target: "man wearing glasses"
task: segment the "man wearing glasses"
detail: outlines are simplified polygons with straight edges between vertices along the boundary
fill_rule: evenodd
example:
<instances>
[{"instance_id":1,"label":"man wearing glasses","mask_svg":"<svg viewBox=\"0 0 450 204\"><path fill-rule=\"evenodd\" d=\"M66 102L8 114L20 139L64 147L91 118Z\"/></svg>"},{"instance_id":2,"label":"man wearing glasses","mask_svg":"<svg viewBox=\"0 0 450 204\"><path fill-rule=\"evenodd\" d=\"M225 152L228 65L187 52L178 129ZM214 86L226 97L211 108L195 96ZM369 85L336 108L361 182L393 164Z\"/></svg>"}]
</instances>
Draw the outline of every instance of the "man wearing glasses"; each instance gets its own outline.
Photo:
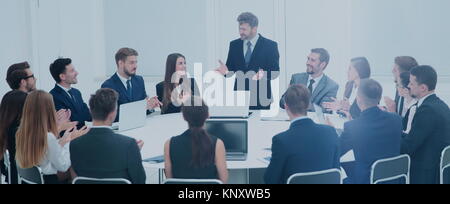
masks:
<instances>
[{"instance_id":1,"label":"man wearing glasses","mask_svg":"<svg viewBox=\"0 0 450 204\"><path fill-rule=\"evenodd\" d=\"M24 62L16 64L15 64L9 67L8 71L7 72L7 77L6 79L8 84L12 90L19 90L28 93L33 91L36 90L36 82L37 80L34 75L32 71L28 62Z\"/></svg>"}]
</instances>

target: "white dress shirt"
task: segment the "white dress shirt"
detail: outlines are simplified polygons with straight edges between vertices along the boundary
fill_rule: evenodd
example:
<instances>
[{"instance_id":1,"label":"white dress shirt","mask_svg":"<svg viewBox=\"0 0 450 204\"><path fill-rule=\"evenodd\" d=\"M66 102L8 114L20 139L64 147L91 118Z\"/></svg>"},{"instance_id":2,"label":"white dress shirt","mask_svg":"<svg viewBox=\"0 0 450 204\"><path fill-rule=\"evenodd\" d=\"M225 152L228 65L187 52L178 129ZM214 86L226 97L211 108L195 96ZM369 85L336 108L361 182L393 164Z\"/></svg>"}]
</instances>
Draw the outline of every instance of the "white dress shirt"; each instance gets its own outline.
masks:
<instances>
[{"instance_id":1,"label":"white dress shirt","mask_svg":"<svg viewBox=\"0 0 450 204\"><path fill-rule=\"evenodd\" d=\"M407 125L405 132L407 134L409 134L411 130L412 126L412 124L415 114L417 110L417 107L414 103L413 105L409 110L408 120Z\"/></svg>"},{"instance_id":2,"label":"white dress shirt","mask_svg":"<svg viewBox=\"0 0 450 204\"><path fill-rule=\"evenodd\" d=\"M125 89L127 90L127 81L132 79L131 78L131 77L128 79L127 79L123 77L118 73L116 73L119 78L123 84ZM132 87L131 82L130 84L131 89Z\"/></svg>"},{"instance_id":3,"label":"white dress shirt","mask_svg":"<svg viewBox=\"0 0 450 204\"><path fill-rule=\"evenodd\" d=\"M416 107L414 102L412 105L409 112L407 127L405 133L408 134L409 134L412 128L412 123L413 121L418 108L420 107L427 98L435 94L433 93L432 93L418 100L417 105Z\"/></svg>"},{"instance_id":4,"label":"white dress shirt","mask_svg":"<svg viewBox=\"0 0 450 204\"><path fill-rule=\"evenodd\" d=\"M64 87L59 84L56 85L58 86L65 91L70 98L72 98L71 94L68 92L72 89L70 88L68 89Z\"/></svg>"},{"instance_id":5,"label":"white dress shirt","mask_svg":"<svg viewBox=\"0 0 450 204\"><path fill-rule=\"evenodd\" d=\"M406 117L406 115L408 111L409 110L414 106L416 105L418 101L414 99L413 99L408 103L406 99L404 99L404 101L402 113L402 117Z\"/></svg>"},{"instance_id":6,"label":"white dress shirt","mask_svg":"<svg viewBox=\"0 0 450 204\"><path fill-rule=\"evenodd\" d=\"M312 87L313 88L312 90L313 94L315 90L322 79L324 75L323 73L322 75L318 76L320 77L314 78L310 75L309 76L307 84L307 86L308 88L310 84L312 79L315 81Z\"/></svg>"},{"instance_id":7,"label":"white dress shirt","mask_svg":"<svg viewBox=\"0 0 450 204\"><path fill-rule=\"evenodd\" d=\"M350 103L351 106L356 100L358 91L358 87L356 85L356 83L352 89L352 91L349 99L348 100Z\"/></svg>"},{"instance_id":8,"label":"white dress shirt","mask_svg":"<svg viewBox=\"0 0 450 204\"><path fill-rule=\"evenodd\" d=\"M249 40L244 40L244 47L243 45L244 57L245 55L246 54L248 49L248 45L247 45L249 41L250 41L252 45L251 44L252 54L253 52L255 47L258 41L260 36L259 35L258 33L253 39Z\"/></svg>"},{"instance_id":9,"label":"white dress shirt","mask_svg":"<svg viewBox=\"0 0 450 204\"><path fill-rule=\"evenodd\" d=\"M71 165L70 156L70 149L69 151L70 142L68 143L63 147L59 144L59 140L52 133L48 133L47 136L48 149L43 160L40 164L39 167L41 168L44 175L54 175L58 173L56 172L67 172Z\"/></svg>"},{"instance_id":10,"label":"white dress shirt","mask_svg":"<svg viewBox=\"0 0 450 204\"><path fill-rule=\"evenodd\" d=\"M427 98L433 95L435 95L435 93L430 93L432 94L427 95L424 97L418 100L418 107L420 107Z\"/></svg>"}]
</instances>

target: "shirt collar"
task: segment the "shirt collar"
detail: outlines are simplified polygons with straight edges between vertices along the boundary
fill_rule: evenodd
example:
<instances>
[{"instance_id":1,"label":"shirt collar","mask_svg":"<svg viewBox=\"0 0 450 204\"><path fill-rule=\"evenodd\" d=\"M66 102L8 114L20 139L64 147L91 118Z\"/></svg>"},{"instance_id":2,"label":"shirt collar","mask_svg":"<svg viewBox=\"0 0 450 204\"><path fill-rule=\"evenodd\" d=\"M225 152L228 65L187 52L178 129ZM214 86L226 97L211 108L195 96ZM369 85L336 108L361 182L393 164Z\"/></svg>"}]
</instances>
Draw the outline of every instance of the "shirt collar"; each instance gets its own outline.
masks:
<instances>
[{"instance_id":1,"label":"shirt collar","mask_svg":"<svg viewBox=\"0 0 450 204\"><path fill-rule=\"evenodd\" d=\"M111 129L112 131L112 127L110 126L92 126L91 129Z\"/></svg>"},{"instance_id":2,"label":"shirt collar","mask_svg":"<svg viewBox=\"0 0 450 204\"><path fill-rule=\"evenodd\" d=\"M324 74L320 75L319 77L315 78L316 79L312 78L312 77L313 76L309 75L308 83L313 79L314 79L315 82L316 83L320 82L324 76Z\"/></svg>"},{"instance_id":3,"label":"shirt collar","mask_svg":"<svg viewBox=\"0 0 450 204\"><path fill-rule=\"evenodd\" d=\"M58 86L66 92L69 93L69 92L72 88L67 89L67 88L64 87L59 84L56 85Z\"/></svg>"},{"instance_id":4,"label":"shirt collar","mask_svg":"<svg viewBox=\"0 0 450 204\"><path fill-rule=\"evenodd\" d=\"M305 116L301 116L303 117L299 117L292 120L291 123L292 124L301 120L309 119L309 117Z\"/></svg>"},{"instance_id":5,"label":"shirt collar","mask_svg":"<svg viewBox=\"0 0 450 204\"><path fill-rule=\"evenodd\" d=\"M256 45L258 41L260 36L259 35L258 33L254 38L250 40L245 40L244 42L246 46L248 42L251 42L253 47L255 47L255 45Z\"/></svg>"},{"instance_id":6,"label":"shirt collar","mask_svg":"<svg viewBox=\"0 0 450 204\"><path fill-rule=\"evenodd\" d=\"M127 79L123 77L118 73L116 73L120 80L125 84L126 84L128 80L131 80L131 76L129 79Z\"/></svg>"},{"instance_id":7,"label":"shirt collar","mask_svg":"<svg viewBox=\"0 0 450 204\"><path fill-rule=\"evenodd\" d=\"M424 97L420 99L419 98L417 105L418 103L417 107L420 107L427 98L433 95L435 95L435 93L430 93L432 94L429 94Z\"/></svg>"}]
</instances>

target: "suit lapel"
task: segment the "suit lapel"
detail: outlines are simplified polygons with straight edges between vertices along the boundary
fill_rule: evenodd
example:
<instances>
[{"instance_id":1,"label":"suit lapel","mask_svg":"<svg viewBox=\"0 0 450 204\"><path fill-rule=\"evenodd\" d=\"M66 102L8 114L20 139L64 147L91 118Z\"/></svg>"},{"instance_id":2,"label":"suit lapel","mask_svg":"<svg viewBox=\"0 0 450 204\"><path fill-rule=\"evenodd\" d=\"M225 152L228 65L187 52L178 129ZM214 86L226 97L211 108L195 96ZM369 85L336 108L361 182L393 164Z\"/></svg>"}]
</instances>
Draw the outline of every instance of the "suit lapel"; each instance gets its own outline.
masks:
<instances>
[{"instance_id":1,"label":"suit lapel","mask_svg":"<svg viewBox=\"0 0 450 204\"><path fill-rule=\"evenodd\" d=\"M258 40L256 44L252 53L252 55L249 65L249 67L251 67L255 66L256 55L257 57L259 53L260 52L263 41L263 37L260 35Z\"/></svg>"},{"instance_id":2,"label":"suit lapel","mask_svg":"<svg viewBox=\"0 0 450 204\"><path fill-rule=\"evenodd\" d=\"M131 101L131 100L128 96L126 88L120 79L118 75L118 74L117 72L114 76L114 80L116 84L118 84L120 91L121 92L120 95L122 95L127 99L129 100L127 101ZM133 80L132 81L133 83Z\"/></svg>"},{"instance_id":3,"label":"suit lapel","mask_svg":"<svg viewBox=\"0 0 450 204\"><path fill-rule=\"evenodd\" d=\"M69 94L62 89L62 88L57 85L55 85L55 86L58 91L64 98L67 103L67 105L68 105L70 109L74 110L78 110L78 107L74 104L72 98L68 95Z\"/></svg>"},{"instance_id":4,"label":"suit lapel","mask_svg":"<svg viewBox=\"0 0 450 204\"><path fill-rule=\"evenodd\" d=\"M327 76L324 75L322 79L320 81L316 88L316 90L315 88L312 94L312 99L315 99L322 90L326 88L326 84L328 79Z\"/></svg>"}]
</instances>

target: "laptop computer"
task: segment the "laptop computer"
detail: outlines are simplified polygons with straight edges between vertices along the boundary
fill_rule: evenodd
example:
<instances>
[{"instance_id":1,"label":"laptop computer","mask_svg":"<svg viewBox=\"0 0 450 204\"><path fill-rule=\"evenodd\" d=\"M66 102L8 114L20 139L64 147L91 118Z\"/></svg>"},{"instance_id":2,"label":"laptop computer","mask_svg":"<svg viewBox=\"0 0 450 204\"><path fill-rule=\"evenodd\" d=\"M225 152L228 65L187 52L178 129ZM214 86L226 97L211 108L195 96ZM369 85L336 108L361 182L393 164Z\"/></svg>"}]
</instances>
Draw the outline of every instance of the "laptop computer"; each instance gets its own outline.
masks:
<instances>
[{"instance_id":1,"label":"laptop computer","mask_svg":"<svg viewBox=\"0 0 450 204\"><path fill-rule=\"evenodd\" d=\"M220 139L224 142L227 155L227 161L246 161L248 152L248 122L243 120L239 121L237 120L231 121L233 120L208 120L206 123L206 131L212 136L214 136Z\"/></svg>"},{"instance_id":2,"label":"laptop computer","mask_svg":"<svg viewBox=\"0 0 450 204\"><path fill-rule=\"evenodd\" d=\"M143 127L145 126L146 122L147 115L146 113L147 105L147 101L145 100L141 100L143 101L139 101L120 105L120 109L119 122L113 125L113 129L117 129L119 133L120 132L121 132L138 128Z\"/></svg>"},{"instance_id":3,"label":"laptop computer","mask_svg":"<svg viewBox=\"0 0 450 204\"><path fill-rule=\"evenodd\" d=\"M234 93L236 93L236 97L238 102L235 106L210 106L210 118L215 119L230 119L234 118L241 119L245 119L249 118L251 114L250 111L250 92L248 91L238 91Z\"/></svg>"}]
</instances>

